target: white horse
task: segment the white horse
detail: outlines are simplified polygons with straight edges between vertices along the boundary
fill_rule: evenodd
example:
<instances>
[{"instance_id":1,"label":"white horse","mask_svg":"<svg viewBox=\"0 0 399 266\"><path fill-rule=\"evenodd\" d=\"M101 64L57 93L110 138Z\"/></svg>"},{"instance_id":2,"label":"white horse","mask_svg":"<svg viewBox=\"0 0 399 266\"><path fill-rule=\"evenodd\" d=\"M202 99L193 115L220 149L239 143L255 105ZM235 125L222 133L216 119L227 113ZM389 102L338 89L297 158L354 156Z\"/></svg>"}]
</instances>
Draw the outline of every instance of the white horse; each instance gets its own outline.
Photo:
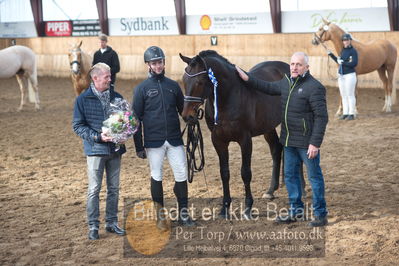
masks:
<instances>
[{"instance_id":1,"label":"white horse","mask_svg":"<svg viewBox=\"0 0 399 266\"><path fill-rule=\"evenodd\" d=\"M0 50L0 78L9 78L15 75L20 86L21 98L20 107L19 105L18 111L22 110L25 103L25 85L28 84L29 90L29 101L35 103L35 108L36 110L40 109L39 93L38 89L36 57L34 53L30 48L24 46L16 45Z\"/></svg>"},{"instance_id":2,"label":"white horse","mask_svg":"<svg viewBox=\"0 0 399 266\"><path fill-rule=\"evenodd\" d=\"M89 87L91 80L89 76L89 72L91 68L92 60L92 56L87 53L81 49L82 41L77 44L73 44L69 52L69 59L71 71L71 77L76 97L77 96Z\"/></svg>"}]
</instances>

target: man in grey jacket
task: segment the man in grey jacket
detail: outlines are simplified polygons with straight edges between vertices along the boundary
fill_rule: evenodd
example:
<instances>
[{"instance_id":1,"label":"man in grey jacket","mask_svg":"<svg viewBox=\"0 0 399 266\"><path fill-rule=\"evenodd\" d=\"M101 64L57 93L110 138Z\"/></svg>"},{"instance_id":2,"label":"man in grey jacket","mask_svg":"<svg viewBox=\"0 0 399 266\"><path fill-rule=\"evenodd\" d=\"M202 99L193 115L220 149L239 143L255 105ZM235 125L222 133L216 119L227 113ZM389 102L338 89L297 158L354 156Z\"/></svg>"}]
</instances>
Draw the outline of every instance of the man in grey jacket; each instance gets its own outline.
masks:
<instances>
[{"instance_id":1,"label":"man in grey jacket","mask_svg":"<svg viewBox=\"0 0 399 266\"><path fill-rule=\"evenodd\" d=\"M324 86L309 73L308 56L302 52L297 52L292 55L290 65L290 77L286 76L281 81L271 82L267 82L248 75L238 67L236 68L241 78L248 83L250 87L271 95L281 95L282 119L280 141L284 148L284 168L285 182L288 193L290 206L288 216L277 216L276 223L289 223L296 222L298 218L302 217L306 214L302 200L302 194L300 178L300 166L302 161L306 166L308 175L312 189L312 202L315 219L308 224L313 227L319 226L323 226L327 224L327 211L325 197L325 190L324 179L320 165L320 149L328 121L328 116L326 100L326 91Z\"/></svg>"},{"instance_id":2,"label":"man in grey jacket","mask_svg":"<svg viewBox=\"0 0 399 266\"><path fill-rule=\"evenodd\" d=\"M121 98L123 97L113 90L110 90L111 74L109 66L103 63L98 63L91 68L90 74L92 82L89 88L76 99L74 108L73 121L73 129L76 134L83 139L84 151L87 157L88 186L87 205L87 216L89 228L89 240L95 240L99 238L99 197L104 171L106 172L107 188L106 211L106 231L120 235L125 235L125 231L118 226L118 215L119 179L120 175L121 157L126 150L123 144L120 149L116 150L115 144L111 142L112 138L101 132L102 124L104 120L108 118L108 111L111 103L116 97Z\"/></svg>"}]
</instances>

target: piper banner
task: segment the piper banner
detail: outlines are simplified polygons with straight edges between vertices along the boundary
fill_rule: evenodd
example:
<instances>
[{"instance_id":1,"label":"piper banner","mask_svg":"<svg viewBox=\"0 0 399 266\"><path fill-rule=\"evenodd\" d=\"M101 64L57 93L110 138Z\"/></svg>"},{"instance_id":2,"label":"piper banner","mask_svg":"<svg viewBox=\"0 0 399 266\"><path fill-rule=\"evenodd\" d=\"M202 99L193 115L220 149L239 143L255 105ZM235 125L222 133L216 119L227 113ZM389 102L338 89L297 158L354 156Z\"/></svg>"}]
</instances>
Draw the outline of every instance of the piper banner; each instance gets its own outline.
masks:
<instances>
[{"instance_id":1,"label":"piper banner","mask_svg":"<svg viewBox=\"0 0 399 266\"><path fill-rule=\"evenodd\" d=\"M99 24L99 20L75 20L71 21L45 21L45 32L46 36L53 36L57 37L64 36L96 36L102 31Z\"/></svg>"}]
</instances>

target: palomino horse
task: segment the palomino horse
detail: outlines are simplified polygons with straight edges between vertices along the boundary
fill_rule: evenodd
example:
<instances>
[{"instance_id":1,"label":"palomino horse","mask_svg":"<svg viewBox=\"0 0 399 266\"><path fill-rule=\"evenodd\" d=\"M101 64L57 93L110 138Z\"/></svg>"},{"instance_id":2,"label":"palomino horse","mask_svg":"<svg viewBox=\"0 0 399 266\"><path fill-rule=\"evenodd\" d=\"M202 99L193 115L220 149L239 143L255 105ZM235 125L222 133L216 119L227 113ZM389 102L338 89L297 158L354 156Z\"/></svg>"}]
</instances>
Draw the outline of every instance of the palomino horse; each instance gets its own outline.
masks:
<instances>
[{"instance_id":1,"label":"palomino horse","mask_svg":"<svg viewBox=\"0 0 399 266\"><path fill-rule=\"evenodd\" d=\"M245 188L245 215L249 218L253 202L250 184L252 177L251 166L252 144L252 137L262 135L268 143L273 161L273 166L271 182L266 196L273 197L273 192L279 187L279 179L282 149L275 128L281 123L281 107L280 96L270 96L254 90L247 87L246 83L241 80L234 66L224 58L214 51L209 50L200 52L194 59L179 54L181 58L187 65L183 79L185 90L185 102L182 117L188 123L196 121L198 108L206 99L205 112L206 123L211 133L212 142L219 158L220 172L223 188L223 206L220 214L226 218L231 201L229 185L230 176L229 167L229 154L228 147L231 140L240 144L242 160L241 173ZM289 75L289 65L282 62L275 61L259 63L249 72L259 78L270 81L280 80L285 74ZM213 71L214 77L217 81L216 93L214 85L208 77L209 70ZM215 95L217 104L215 108ZM215 109L217 113L215 122Z\"/></svg>"},{"instance_id":2,"label":"palomino horse","mask_svg":"<svg viewBox=\"0 0 399 266\"><path fill-rule=\"evenodd\" d=\"M92 61L92 57L81 49L82 41L78 44L74 44L70 50L69 54L69 58L71 70L71 76L75 93L76 97L83 91L88 88L90 84L90 80L89 73L91 67Z\"/></svg>"},{"instance_id":3,"label":"palomino horse","mask_svg":"<svg viewBox=\"0 0 399 266\"><path fill-rule=\"evenodd\" d=\"M29 48L24 46L16 45L0 50L0 78L9 78L15 75L20 86L21 98L20 105L18 111L22 110L25 103L25 85L28 84L29 92L29 100L35 103L35 108L36 110L40 109L40 105L38 88L37 71L36 57L33 51Z\"/></svg>"},{"instance_id":4,"label":"palomino horse","mask_svg":"<svg viewBox=\"0 0 399 266\"><path fill-rule=\"evenodd\" d=\"M356 40L352 40L352 46L357 50L358 56L358 64L356 67L356 73L359 75L368 73L377 70L380 78L382 80L385 92L385 103L382 111L391 112L391 107L396 101L396 91L393 87L394 74L397 57L397 49L392 43L387 40L376 40L365 44ZM323 24L315 34L312 43L317 45L326 41L331 40L338 55L342 53L343 45L341 38L345 31L333 23L323 19ZM342 106L341 104L336 114L339 115L342 111Z\"/></svg>"}]
</instances>

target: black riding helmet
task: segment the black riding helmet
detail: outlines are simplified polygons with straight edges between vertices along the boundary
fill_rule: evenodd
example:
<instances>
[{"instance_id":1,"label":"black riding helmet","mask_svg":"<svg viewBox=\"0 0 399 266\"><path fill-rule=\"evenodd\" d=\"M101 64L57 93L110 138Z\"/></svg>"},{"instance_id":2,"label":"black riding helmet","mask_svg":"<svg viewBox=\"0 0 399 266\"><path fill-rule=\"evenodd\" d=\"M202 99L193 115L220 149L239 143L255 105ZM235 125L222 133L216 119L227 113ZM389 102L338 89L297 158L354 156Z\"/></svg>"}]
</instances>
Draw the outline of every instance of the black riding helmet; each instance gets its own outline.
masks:
<instances>
[{"instance_id":1,"label":"black riding helmet","mask_svg":"<svg viewBox=\"0 0 399 266\"><path fill-rule=\"evenodd\" d=\"M343 40L341 41L348 40L352 40L352 38L350 34L346 33L344 34L343 34L341 39Z\"/></svg>"},{"instance_id":2,"label":"black riding helmet","mask_svg":"<svg viewBox=\"0 0 399 266\"><path fill-rule=\"evenodd\" d=\"M156 46L151 46L145 51L144 56L144 62L147 63L151 61L152 61L161 60L159 59L165 60L165 56L164 53L161 48L160 48Z\"/></svg>"}]
</instances>

